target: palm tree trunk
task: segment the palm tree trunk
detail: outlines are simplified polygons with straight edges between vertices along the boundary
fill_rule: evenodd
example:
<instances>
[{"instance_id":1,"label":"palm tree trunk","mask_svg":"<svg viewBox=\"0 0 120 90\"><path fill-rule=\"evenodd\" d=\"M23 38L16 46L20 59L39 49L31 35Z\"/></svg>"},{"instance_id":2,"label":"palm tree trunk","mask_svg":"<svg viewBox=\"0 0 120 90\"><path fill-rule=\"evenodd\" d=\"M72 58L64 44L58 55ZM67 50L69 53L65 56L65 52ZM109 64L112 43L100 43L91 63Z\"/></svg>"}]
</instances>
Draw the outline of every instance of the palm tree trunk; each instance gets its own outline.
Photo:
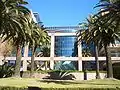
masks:
<instances>
[{"instance_id":1,"label":"palm tree trunk","mask_svg":"<svg viewBox=\"0 0 120 90\"><path fill-rule=\"evenodd\" d=\"M83 65L84 69L83 67L84 76L84 80L87 80L87 62L85 61L84 60Z\"/></svg>"},{"instance_id":2,"label":"palm tree trunk","mask_svg":"<svg viewBox=\"0 0 120 90\"><path fill-rule=\"evenodd\" d=\"M95 55L96 67L96 79L100 79L99 67L98 54L98 49L96 45L95 48Z\"/></svg>"},{"instance_id":3,"label":"palm tree trunk","mask_svg":"<svg viewBox=\"0 0 120 90\"><path fill-rule=\"evenodd\" d=\"M32 50L31 63L31 70L30 77L33 77L34 71L34 64L35 52L35 48L33 44Z\"/></svg>"},{"instance_id":4,"label":"palm tree trunk","mask_svg":"<svg viewBox=\"0 0 120 90\"><path fill-rule=\"evenodd\" d=\"M45 61L45 70L47 70L47 67L48 61Z\"/></svg>"},{"instance_id":5,"label":"palm tree trunk","mask_svg":"<svg viewBox=\"0 0 120 90\"><path fill-rule=\"evenodd\" d=\"M16 60L15 71L14 76L19 78L20 77L20 73L21 61L21 46L19 45L17 45L17 49Z\"/></svg>"},{"instance_id":6,"label":"palm tree trunk","mask_svg":"<svg viewBox=\"0 0 120 90\"><path fill-rule=\"evenodd\" d=\"M106 57L106 66L107 74L107 78L113 78L113 70L112 66L111 55L110 51L108 47L108 45L104 45Z\"/></svg>"}]
</instances>

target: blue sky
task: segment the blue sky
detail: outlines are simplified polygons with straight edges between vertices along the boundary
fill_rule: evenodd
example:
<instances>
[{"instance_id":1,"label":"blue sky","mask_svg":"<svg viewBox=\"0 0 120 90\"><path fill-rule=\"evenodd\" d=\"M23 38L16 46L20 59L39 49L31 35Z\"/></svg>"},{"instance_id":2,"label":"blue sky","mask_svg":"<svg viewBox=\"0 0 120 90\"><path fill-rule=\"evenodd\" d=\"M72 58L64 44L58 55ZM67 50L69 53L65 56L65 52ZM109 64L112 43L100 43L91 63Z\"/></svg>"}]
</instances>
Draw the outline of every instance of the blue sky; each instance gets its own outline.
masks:
<instances>
[{"instance_id":1,"label":"blue sky","mask_svg":"<svg viewBox=\"0 0 120 90\"><path fill-rule=\"evenodd\" d=\"M85 21L88 16L88 15L92 14L96 12L96 8L95 10L94 7L99 1L100 0L28 0L29 5L27 6L34 12L38 12L40 16L41 21L42 21L45 26L63 26L74 25L78 25L78 23L81 23Z\"/></svg>"}]
</instances>

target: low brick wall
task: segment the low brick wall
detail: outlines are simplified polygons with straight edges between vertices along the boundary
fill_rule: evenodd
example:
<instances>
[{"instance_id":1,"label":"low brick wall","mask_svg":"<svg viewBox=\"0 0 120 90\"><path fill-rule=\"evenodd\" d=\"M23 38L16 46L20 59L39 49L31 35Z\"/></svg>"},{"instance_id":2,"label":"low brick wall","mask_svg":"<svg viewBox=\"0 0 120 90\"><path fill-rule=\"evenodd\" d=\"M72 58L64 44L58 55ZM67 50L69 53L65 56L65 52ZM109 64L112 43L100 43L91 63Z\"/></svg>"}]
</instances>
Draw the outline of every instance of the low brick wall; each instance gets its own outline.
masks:
<instances>
[{"instance_id":1,"label":"low brick wall","mask_svg":"<svg viewBox=\"0 0 120 90\"><path fill-rule=\"evenodd\" d=\"M96 73L94 72L87 72L86 74L82 72L71 72L73 73L69 73L75 76L75 80L89 80L96 79ZM47 74L48 73L39 73L35 72L33 76L35 77L33 78L38 78L42 79L51 75ZM25 78L29 78L30 76L30 72L24 72L22 77ZM101 79L107 78L106 77L106 73L100 73L100 75Z\"/></svg>"}]
</instances>

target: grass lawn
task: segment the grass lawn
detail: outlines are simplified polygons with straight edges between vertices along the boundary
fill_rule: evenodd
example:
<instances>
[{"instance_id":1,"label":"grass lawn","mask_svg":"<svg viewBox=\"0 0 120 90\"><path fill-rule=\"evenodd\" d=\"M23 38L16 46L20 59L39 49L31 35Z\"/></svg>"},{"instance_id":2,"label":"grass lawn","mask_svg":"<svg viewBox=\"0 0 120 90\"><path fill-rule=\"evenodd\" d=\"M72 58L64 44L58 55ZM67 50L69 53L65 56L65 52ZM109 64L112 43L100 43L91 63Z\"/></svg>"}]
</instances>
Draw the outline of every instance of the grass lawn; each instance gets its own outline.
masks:
<instances>
[{"instance_id":1,"label":"grass lawn","mask_svg":"<svg viewBox=\"0 0 120 90\"><path fill-rule=\"evenodd\" d=\"M117 88L115 87L119 88L118 90L120 90L120 85L120 80L111 79L97 80L80 81L59 81L45 80L41 80L34 78L3 78L1 79L0 80L0 86L6 86L21 87L33 87L48 88Z\"/></svg>"}]
</instances>

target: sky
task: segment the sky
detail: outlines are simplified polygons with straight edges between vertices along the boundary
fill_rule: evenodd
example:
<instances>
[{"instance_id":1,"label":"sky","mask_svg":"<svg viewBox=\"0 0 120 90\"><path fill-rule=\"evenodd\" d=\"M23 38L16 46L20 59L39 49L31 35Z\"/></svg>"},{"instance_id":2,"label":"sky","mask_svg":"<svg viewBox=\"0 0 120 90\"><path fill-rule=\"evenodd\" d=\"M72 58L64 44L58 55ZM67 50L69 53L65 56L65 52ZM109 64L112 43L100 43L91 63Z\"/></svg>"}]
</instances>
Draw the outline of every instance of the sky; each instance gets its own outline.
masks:
<instances>
[{"instance_id":1,"label":"sky","mask_svg":"<svg viewBox=\"0 0 120 90\"><path fill-rule=\"evenodd\" d=\"M97 9L93 8L97 5L95 4L98 4L99 0L28 0L28 6L30 10L31 8L33 12L38 12L41 20L43 22L44 26L67 26L71 25L74 26L79 24L80 23L85 22L86 18L91 14L93 14L97 12Z\"/></svg>"}]
</instances>

